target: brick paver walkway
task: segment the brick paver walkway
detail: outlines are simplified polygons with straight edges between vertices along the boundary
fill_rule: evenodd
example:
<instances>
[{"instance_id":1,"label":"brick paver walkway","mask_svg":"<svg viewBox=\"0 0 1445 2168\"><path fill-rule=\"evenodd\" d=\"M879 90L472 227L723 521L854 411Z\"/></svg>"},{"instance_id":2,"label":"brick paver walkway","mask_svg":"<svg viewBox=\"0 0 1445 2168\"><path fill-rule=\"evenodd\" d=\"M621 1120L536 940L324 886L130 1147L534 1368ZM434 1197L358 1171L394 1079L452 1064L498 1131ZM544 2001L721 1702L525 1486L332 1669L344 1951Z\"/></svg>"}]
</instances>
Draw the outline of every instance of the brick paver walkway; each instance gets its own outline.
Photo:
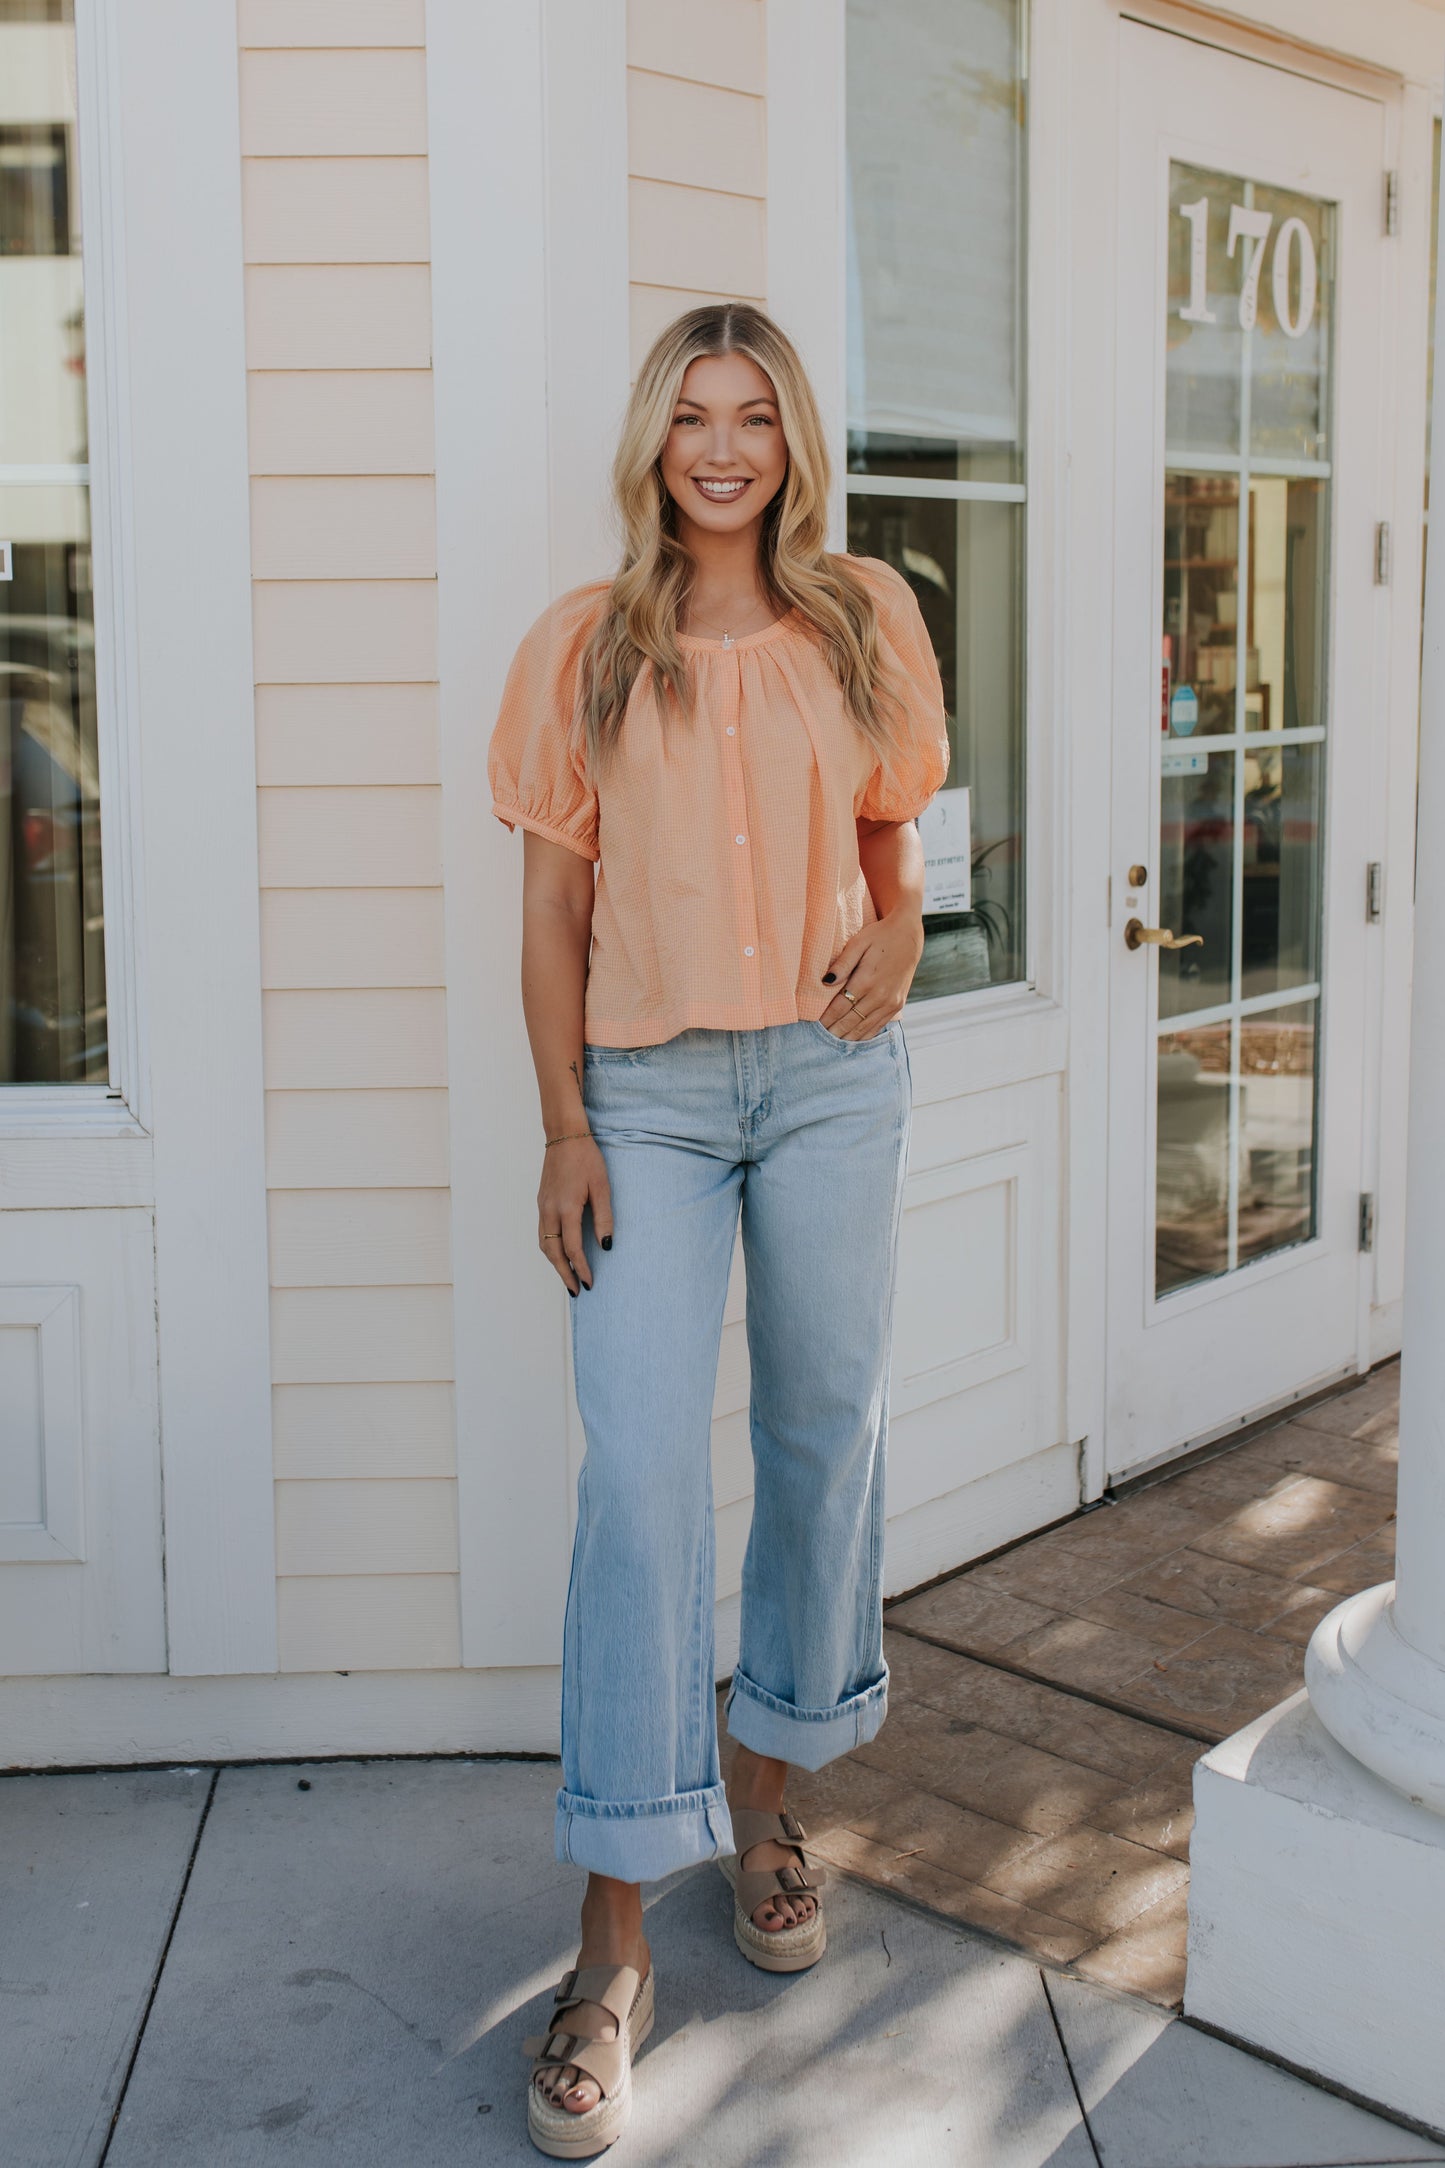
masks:
<instances>
[{"instance_id":1,"label":"brick paver walkway","mask_svg":"<svg viewBox=\"0 0 1445 2168\"><path fill-rule=\"evenodd\" d=\"M893 1679L889 1718L876 1742L813 1777L796 1772L789 1796L817 1852L851 1874L1097 1981L1174 2006L1182 1994L1193 1763L1204 1750L1298 1689L1312 1628L1343 1595L1392 1577L1398 1368L1390 1363L1344 1394L889 1606L885 1641Z\"/></svg>"}]
</instances>

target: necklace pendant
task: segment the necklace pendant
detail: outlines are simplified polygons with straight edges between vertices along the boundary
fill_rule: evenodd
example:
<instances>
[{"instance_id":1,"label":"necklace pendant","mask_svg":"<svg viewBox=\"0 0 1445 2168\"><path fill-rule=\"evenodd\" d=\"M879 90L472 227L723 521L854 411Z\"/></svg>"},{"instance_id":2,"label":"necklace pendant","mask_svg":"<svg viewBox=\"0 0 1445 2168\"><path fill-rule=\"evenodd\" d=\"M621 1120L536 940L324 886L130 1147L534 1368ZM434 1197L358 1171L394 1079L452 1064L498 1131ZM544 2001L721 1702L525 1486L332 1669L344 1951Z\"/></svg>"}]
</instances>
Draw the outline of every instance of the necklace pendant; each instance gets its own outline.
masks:
<instances>
[{"instance_id":1,"label":"necklace pendant","mask_svg":"<svg viewBox=\"0 0 1445 2168\"><path fill-rule=\"evenodd\" d=\"M723 648L730 648L734 644L732 636L730 632L724 631L722 642Z\"/></svg>"}]
</instances>

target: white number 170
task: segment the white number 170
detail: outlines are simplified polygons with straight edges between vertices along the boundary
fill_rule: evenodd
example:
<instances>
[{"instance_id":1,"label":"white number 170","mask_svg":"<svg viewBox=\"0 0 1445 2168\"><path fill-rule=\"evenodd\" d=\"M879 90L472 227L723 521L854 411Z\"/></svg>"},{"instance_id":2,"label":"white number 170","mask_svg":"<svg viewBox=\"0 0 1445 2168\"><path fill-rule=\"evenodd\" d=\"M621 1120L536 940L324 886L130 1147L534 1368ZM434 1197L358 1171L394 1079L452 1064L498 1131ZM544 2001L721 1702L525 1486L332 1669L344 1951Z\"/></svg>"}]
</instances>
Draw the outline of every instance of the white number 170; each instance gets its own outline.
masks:
<instances>
[{"instance_id":1,"label":"white number 170","mask_svg":"<svg viewBox=\"0 0 1445 2168\"><path fill-rule=\"evenodd\" d=\"M1271 285L1275 313L1282 331L1292 340L1304 336L1313 322L1318 290L1318 269L1313 237L1303 219L1293 216L1282 222L1274 242ZM1245 331L1256 325L1259 285L1274 214L1235 203L1230 208L1226 251L1232 260L1241 239L1254 242L1248 254L1241 250L1243 273L1238 302L1238 323ZM1190 298L1178 310L1181 320L1207 324L1219 321L1208 301L1207 270L1209 200L1206 196L1178 208L1190 228ZM1297 310L1291 307L1291 269L1296 245L1299 253Z\"/></svg>"}]
</instances>

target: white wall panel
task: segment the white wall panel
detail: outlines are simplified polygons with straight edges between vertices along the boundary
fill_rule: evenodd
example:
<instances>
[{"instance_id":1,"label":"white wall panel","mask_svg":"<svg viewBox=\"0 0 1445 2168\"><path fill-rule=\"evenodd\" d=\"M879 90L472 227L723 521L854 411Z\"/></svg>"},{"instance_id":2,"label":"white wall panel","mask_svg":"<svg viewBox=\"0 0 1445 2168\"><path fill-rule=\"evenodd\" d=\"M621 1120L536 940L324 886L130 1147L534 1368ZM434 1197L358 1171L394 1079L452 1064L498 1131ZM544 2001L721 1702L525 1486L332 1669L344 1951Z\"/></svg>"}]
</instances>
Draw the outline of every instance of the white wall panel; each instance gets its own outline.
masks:
<instances>
[{"instance_id":1,"label":"white wall panel","mask_svg":"<svg viewBox=\"0 0 1445 2168\"><path fill-rule=\"evenodd\" d=\"M291 1672L332 1671L396 1671L455 1668L460 1660L458 1581L454 1574L284 1577L277 1584L281 1671Z\"/></svg>"},{"instance_id":2,"label":"white wall panel","mask_svg":"<svg viewBox=\"0 0 1445 2168\"><path fill-rule=\"evenodd\" d=\"M425 156L427 148L425 57L419 50L268 50L241 52L241 149L246 157L328 156L332 157Z\"/></svg>"},{"instance_id":3,"label":"white wall panel","mask_svg":"<svg viewBox=\"0 0 1445 2168\"><path fill-rule=\"evenodd\" d=\"M434 988L359 988L268 992L264 997L266 1083L269 1089L345 1089L363 1082L370 1089L442 1087L445 1083L445 1005L442 990Z\"/></svg>"},{"instance_id":4,"label":"white wall panel","mask_svg":"<svg viewBox=\"0 0 1445 2168\"><path fill-rule=\"evenodd\" d=\"M259 686L256 694L258 783L262 786L373 786L435 783L438 779L437 730L438 691L435 683L381 683L362 685L343 682L332 684Z\"/></svg>"},{"instance_id":5,"label":"white wall panel","mask_svg":"<svg viewBox=\"0 0 1445 2168\"><path fill-rule=\"evenodd\" d=\"M766 89L765 0L691 0L681 7L676 0L627 0L627 52L631 65L698 82L724 85L738 91L761 93Z\"/></svg>"},{"instance_id":6,"label":"white wall panel","mask_svg":"<svg viewBox=\"0 0 1445 2168\"><path fill-rule=\"evenodd\" d=\"M262 982L267 987L440 986L444 979L442 914L443 902L440 887L410 888L342 888L264 889L261 896Z\"/></svg>"},{"instance_id":7,"label":"white wall panel","mask_svg":"<svg viewBox=\"0 0 1445 2168\"><path fill-rule=\"evenodd\" d=\"M428 474L433 471L434 453L430 373L421 369L252 371L248 384L250 460L252 476L279 474Z\"/></svg>"},{"instance_id":8,"label":"white wall panel","mask_svg":"<svg viewBox=\"0 0 1445 2168\"><path fill-rule=\"evenodd\" d=\"M247 158L242 178L247 263L425 263L428 255L428 197L426 161L422 158L335 158L309 156L285 158Z\"/></svg>"},{"instance_id":9,"label":"white wall panel","mask_svg":"<svg viewBox=\"0 0 1445 2168\"><path fill-rule=\"evenodd\" d=\"M347 47L423 46L425 39L425 0L238 0L239 43L244 47Z\"/></svg>"},{"instance_id":10,"label":"white wall panel","mask_svg":"<svg viewBox=\"0 0 1445 2168\"><path fill-rule=\"evenodd\" d=\"M765 108L763 100L709 84L681 82L671 77L648 73L633 65L628 70L629 167L633 176L760 198L766 193Z\"/></svg>"},{"instance_id":11,"label":"white wall panel","mask_svg":"<svg viewBox=\"0 0 1445 2168\"><path fill-rule=\"evenodd\" d=\"M375 1478L445 1477L455 1474L454 1395L449 1381L370 1382L362 1384L314 1384L277 1386L273 1393L273 1432L277 1480L327 1480Z\"/></svg>"},{"instance_id":12,"label":"white wall panel","mask_svg":"<svg viewBox=\"0 0 1445 2168\"><path fill-rule=\"evenodd\" d=\"M308 1287L438 1285L450 1277L450 1202L445 1189L274 1190L268 1198L272 1287Z\"/></svg>"},{"instance_id":13,"label":"white wall panel","mask_svg":"<svg viewBox=\"0 0 1445 2168\"><path fill-rule=\"evenodd\" d=\"M273 1376L276 1383L347 1383L449 1380L452 1374L452 1308L449 1287L370 1286L351 1288L275 1289L271 1296Z\"/></svg>"},{"instance_id":14,"label":"white wall panel","mask_svg":"<svg viewBox=\"0 0 1445 2168\"><path fill-rule=\"evenodd\" d=\"M457 1566L455 1483L450 1480L281 1480L277 1485L277 1559L279 1576L454 1574Z\"/></svg>"},{"instance_id":15,"label":"white wall panel","mask_svg":"<svg viewBox=\"0 0 1445 2168\"><path fill-rule=\"evenodd\" d=\"M267 1180L271 1187L427 1187L448 1182L447 1094L442 1091L389 1091L364 1088L340 1091L272 1091L266 1095Z\"/></svg>"},{"instance_id":16,"label":"white wall panel","mask_svg":"<svg viewBox=\"0 0 1445 2168\"><path fill-rule=\"evenodd\" d=\"M312 580L260 581L253 583L256 682L307 683L430 680L436 672L436 589L431 580L319 581Z\"/></svg>"},{"instance_id":17,"label":"white wall panel","mask_svg":"<svg viewBox=\"0 0 1445 2168\"><path fill-rule=\"evenodd\" d=\"M245 274L247 358L252 370L425 370L430 364L430 279L426 266L404 265L269 265L248 267Z\"/></svg>"},{"instance_id":18,"label":"white wall panel","mask_svg":"<svg viewBox=\"0 0 1445 2168\"><path fill-rule=\"evenodd\" d=\"M297 476L257 478L252 484L252 567L255 578L269 580L426 580L435 573L435 511L433 483L428 476Z\"/></svg>"}]
</instances>

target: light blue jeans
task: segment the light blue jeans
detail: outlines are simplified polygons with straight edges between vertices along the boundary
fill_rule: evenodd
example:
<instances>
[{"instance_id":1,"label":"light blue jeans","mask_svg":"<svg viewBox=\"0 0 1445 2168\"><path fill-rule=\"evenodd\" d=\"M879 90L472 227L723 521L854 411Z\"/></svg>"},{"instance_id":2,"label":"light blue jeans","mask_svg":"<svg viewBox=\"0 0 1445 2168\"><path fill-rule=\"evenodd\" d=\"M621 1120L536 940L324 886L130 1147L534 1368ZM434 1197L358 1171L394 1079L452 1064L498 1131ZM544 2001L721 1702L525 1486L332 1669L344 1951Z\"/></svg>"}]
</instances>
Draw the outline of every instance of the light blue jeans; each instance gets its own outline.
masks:
<instances>
[{"instance_id":1,"label":"light blue jeans","mask_svg":"<svg viewBox=\"0 0 1445 2168\"><path fill-rule=\"evenodd\" d=\"M752 1031L690 1030L653 1048L586 1050L584 1100L610 1175L615 1246L601 1254L589 1221L586 1238L594 1285L571 1303L576 1389L586 1437L564 1640L558 1858L634 1883L734 1849L719 1765L714 1695L714 1547L710 1431L725 1295L740 1210L746 1269L755 1503L743 1574L740 1658L726 1703L730 1734L756 1752L815 1769L876 1735L887 1708L881 1625L883 1493L892 1297L911 1095L901 1024L862 1042L838 1039L812 1020Z\"/></svg>"}]
</instances>

